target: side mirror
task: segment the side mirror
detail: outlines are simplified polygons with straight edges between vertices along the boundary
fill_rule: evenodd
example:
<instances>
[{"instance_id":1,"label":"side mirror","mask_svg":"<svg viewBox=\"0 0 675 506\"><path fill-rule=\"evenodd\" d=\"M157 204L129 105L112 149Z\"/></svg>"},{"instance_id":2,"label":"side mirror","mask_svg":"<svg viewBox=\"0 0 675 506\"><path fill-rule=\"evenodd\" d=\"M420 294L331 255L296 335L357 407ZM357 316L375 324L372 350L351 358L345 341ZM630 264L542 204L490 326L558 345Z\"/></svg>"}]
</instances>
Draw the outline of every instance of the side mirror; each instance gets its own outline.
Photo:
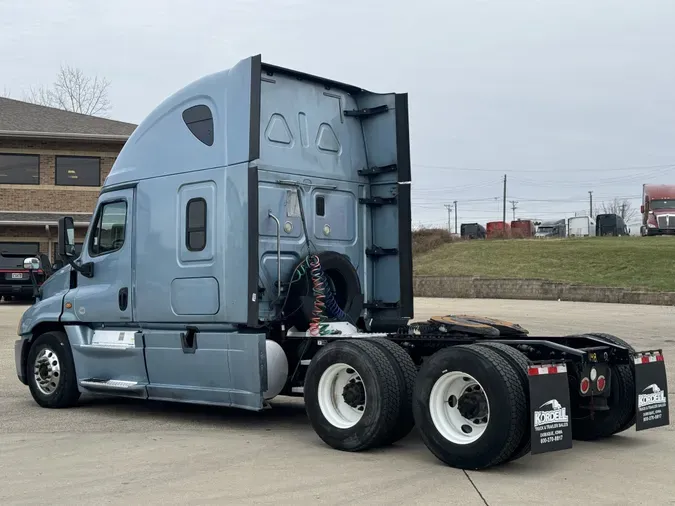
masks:
<instances>
[{"instance_id":1,"label":"side mirror","mask_svg":"<svg viewBox=\"0 0 675 506\"><path fill-rule=\"evenodd\" d=\"M643 214L645 209L644 205L641 205L640 209L640 213Z\"/></svg>"},{"instance_id":2,"label":"side mirror","mask_svg":"<svg viewBox=\"0 0 675 506\"><path fill-rule=\"evenodd\" d=\"M70 265L72 269L89 278L93 277L94 273L94 266L93 262L89 262L82 264L76 264L73 260L77 257L75 247L74 223L72 217L61 217L58 222L58 246L57 250L58 255L62 260Z\"/></svg>"},{"instance_id":3,"label":"side mirror","mask_svg":"<svg viewBox=\"0 0 675 506\"><path fill-rule=\"evenodd\" d=\"M58 222L58 255L64 258L70 258L75 256L75 248L74 225L72 217L61 217Z\"/></svg>"},{"instance_id":4,"label":"side mirror","mask_svg":"<svg viewBox=\"0 0 675 506\"><path fill-rule=\"evenodd\" d=\"M34 257L28 257L30 258L25 258L23 264L25 269L33 271L40 270L41 267L39 259Z\"/></svg>"}]
</instances>

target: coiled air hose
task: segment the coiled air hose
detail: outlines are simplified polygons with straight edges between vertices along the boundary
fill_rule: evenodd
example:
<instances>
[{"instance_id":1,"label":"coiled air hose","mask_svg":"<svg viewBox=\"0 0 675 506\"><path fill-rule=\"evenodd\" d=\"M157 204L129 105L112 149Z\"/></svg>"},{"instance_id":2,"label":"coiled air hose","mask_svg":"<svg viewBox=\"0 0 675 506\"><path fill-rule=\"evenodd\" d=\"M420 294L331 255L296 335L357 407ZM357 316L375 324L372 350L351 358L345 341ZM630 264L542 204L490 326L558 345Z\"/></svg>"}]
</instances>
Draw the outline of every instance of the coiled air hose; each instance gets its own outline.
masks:
<instances>
[{"instance_id":1,"label":"coiled air hose","mask_svg":"<svg viewBox=\"0 0 675 506\"><path fill-rule=\"evenodd\" d=\"M347 314L339 307L321 266L320 261L317 255L309 255L305 259L298 267L295 272L291 283L298 281L305 275L309 273L312 285L314 300L311 319L309 327L310 334L315 337L324 334L327 330L328 326L326 319L327 313L339 320L344 321L348 319Z\"/></svg>"}]
</instances>

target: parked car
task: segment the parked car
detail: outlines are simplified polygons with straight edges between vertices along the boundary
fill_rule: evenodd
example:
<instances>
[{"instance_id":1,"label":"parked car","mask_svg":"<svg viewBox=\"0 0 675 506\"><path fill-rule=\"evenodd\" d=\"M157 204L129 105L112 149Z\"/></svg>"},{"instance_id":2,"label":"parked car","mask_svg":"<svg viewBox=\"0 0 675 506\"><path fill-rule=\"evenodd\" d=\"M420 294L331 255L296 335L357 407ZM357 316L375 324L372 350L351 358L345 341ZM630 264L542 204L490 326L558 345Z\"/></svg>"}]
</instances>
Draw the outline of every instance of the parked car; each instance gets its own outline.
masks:
<instances>
[{"instance_id":1,"label":"parked car","mask_svg":"<svg viewBox=\"0 0 675 506\"><path fill-rule=\"evenodd\" d=\"M51 275L52 269L48 256L39 251L39 242L1 242L0 247L0 295L6 300L10 299L26 301L32 301L34 297L30 270L24 267L24 259L28 257L38 258L40 262L40 269L33 271L38 287Z\"/></svg>"}]
</instances>

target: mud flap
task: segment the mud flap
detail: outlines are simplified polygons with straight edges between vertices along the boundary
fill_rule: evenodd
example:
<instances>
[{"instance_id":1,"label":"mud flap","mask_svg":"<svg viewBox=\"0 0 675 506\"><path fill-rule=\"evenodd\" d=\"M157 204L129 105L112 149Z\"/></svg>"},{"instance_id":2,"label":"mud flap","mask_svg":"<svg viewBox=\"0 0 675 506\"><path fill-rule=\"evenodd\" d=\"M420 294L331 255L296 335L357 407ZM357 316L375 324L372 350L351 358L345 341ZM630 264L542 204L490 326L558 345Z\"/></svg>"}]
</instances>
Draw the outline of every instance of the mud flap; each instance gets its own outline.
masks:
<instances>
[{"instance_id":1,"label":"mud flap","mask_svg":"<svg viewBox=\"0 0 675 506\"><path fill-rule=\"evenodd\" d=\"M531 454L538 454L572 448L571 409L567 371L566 364L531 365L528 372L530 395Z\"/></svg>"},{"instance_id":2,"label":"mud flap","mask_svg":"<svg viewBox=\"0 0 675 506\"><path fill-rule=\"evenodd\" d=\"M665 364L661 350L656 351L640 352L634 358L637 418L636 423L636 431L644 430L669 425L668 391Z\"/></svg>"}]
</instances>

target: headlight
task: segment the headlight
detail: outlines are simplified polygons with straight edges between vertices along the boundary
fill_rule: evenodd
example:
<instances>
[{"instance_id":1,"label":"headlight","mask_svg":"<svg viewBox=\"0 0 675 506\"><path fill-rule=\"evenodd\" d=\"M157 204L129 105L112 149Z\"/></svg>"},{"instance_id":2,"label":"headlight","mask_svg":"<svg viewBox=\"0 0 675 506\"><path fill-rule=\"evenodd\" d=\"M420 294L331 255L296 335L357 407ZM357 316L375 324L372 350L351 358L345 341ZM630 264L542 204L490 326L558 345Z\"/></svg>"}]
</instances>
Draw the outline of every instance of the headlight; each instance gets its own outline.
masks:
<instances>
[{"instance_id":1,"label":"headlight","mask_svg":"<svg viewBox=\"0 0 675 506\"><path fill-rule=\"evenodd\" d=\"M649 223L647 224L648 228L656 228L656 225L652 223Z\"/></svg>"}]
</instances>

